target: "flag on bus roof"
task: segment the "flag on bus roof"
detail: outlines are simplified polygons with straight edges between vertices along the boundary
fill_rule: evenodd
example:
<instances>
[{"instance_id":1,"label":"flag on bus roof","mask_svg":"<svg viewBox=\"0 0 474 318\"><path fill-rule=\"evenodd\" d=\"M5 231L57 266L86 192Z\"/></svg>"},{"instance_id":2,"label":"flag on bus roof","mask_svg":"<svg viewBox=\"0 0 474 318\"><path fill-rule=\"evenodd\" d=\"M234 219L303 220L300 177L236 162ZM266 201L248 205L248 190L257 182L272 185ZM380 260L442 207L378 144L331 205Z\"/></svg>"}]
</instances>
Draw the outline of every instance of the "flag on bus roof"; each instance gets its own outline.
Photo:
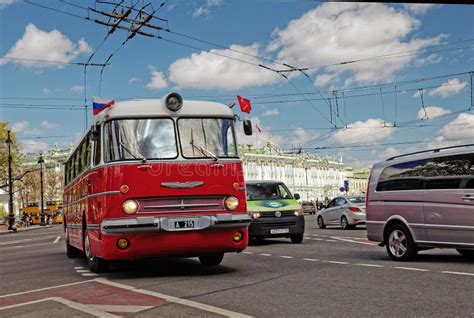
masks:
<instances>
[{"instance_id":1,"label":"flag on bus roof","mask_svg":"<svg viewBox=\"0 0 474 318\"><path fill-rule=\"evenodd\" d=\"M250 113L251 109L251 105L250 100L245 98L238 95L237 94L237 98L242 112L249 113Z\"/></svg>"},{"instance_id":2,"label":"flag on bus roof","mask_svg":"<svg viewBox=\"0 0 474 318\"><path fill-rule=\"evenodd\" d=\"M114 100L110 99L103 98L99 97L94 97L93 100L93 115L97 115L98 114L103 110L115 104Z\"/></svg>"}]
</instances>

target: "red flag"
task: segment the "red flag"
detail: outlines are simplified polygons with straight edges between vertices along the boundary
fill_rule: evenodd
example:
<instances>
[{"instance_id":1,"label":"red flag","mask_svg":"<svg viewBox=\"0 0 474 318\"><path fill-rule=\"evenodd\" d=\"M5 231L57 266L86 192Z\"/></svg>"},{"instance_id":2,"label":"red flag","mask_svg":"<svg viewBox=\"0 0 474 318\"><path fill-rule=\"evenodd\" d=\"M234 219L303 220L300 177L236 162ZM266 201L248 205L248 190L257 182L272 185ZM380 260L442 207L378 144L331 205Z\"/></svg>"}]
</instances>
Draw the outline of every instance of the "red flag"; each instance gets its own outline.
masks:
<instances>
[{"instance_id":1,"label":"red flag","mask_svg":"<svg viewBox=\"0 0 474 318\"><path fill-rule=\"evenodd\" d=\"M249 113L250 113L251 109L251 105L250 100L242 97L238 95L237 94L237 98L242 112Z\"/></svg>"},{"instance_id":2,"label":"red flag","mask_svg":"<svg viewBox=\"0 0 474 318\"><path fill-rule=\"evenodd\" d=\"M256 126L255 124L257 131L258 129L258 133L259 131L261 134L262 130L256 122Z\"/></svg>"}]
</instances>

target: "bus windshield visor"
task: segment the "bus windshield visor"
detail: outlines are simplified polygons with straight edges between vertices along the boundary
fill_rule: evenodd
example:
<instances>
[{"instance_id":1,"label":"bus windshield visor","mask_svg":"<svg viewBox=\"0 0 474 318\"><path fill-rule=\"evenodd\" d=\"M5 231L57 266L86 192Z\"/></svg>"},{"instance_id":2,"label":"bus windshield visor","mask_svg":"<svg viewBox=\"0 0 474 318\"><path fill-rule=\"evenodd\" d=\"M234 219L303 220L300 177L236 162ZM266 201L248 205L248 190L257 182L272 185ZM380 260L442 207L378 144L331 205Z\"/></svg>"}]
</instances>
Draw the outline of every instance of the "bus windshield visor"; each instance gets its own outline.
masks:
<instances>
[{"instance_id":1,"label":"bus windshield visor","mask_svg":"<svg viewBox=\"0 0 474 318\"><path fill-rule=\"evenodd\" d=\"M182 152L183 157L188 158L209 158L215 160L224 157L237 157L237 153L233 123L233 119L213 118L182 118L178 120L178 126Z\"/></svg>"},{"instance_id":2,"label":"bus windshield visor","mask_svg":"<svg viewBox=\"0 0 474 318\"><path fill-rule=\"evenodd\" d=\"M137 119L113 120L106 123L104 132L106 144L105 159L106 162L123 160L132 160L137 159L141 160L154 159L172 159L177 157L177 150L173 119Z\"/></svg>"}]
</instances>

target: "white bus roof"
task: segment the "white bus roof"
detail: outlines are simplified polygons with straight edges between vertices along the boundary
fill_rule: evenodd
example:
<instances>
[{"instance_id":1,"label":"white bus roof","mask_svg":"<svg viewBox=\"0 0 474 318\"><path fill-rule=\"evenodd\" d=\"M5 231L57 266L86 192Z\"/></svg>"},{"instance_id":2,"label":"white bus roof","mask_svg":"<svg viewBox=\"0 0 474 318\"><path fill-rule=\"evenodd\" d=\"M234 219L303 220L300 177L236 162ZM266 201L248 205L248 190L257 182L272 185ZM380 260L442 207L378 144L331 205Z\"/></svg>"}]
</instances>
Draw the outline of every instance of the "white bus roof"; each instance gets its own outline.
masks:
<instances>
[{"instance_id":1,"label":"white bus roof","mask_svg":"<svg viewBox=\"0 0 474 318\"><path fill-rule=\"evenodd\" d=\"M234 114L228 106L224 104L214 102L190 100L183 100L183 106L177 111L169 110L164 104L163 99L146 99L142 100L135 100L116 102L110 109L106 109L94 117L94 122L97 122L114 118L139 117L153 117L157 116L176 117L189 117L196 116L203 117L207 116L212 117L234 117Z\"/></svg>"}]
</instances>

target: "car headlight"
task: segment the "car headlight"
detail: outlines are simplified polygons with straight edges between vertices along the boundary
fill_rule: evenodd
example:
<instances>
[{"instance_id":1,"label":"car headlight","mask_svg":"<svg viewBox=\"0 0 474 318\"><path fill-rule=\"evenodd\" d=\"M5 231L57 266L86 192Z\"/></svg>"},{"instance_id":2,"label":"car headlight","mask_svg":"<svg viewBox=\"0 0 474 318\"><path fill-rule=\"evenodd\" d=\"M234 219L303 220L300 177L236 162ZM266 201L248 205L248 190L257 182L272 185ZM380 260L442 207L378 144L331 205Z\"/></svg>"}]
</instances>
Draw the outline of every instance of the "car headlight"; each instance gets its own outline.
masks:
<instances>
[{"instance_id":1,"label":"car headlight","mask_svg":"<svg viewBox=\"0 0 474 318\"><path fill-rule=\"evenodd\" d=\"M226 209L231 210L235 210L238 206L239 202L237 197L233 196L230 196L225 199L224 204L226 208Z\"/></svg>"},{"instance_id":2,"label":"car headlight","mask_svg":"<svg viewBox=\"0 0 474 318\"><path fill-rule=\"evenodd\" d=\"M297 210L296 210L292 213L296 216L304 215L303 214L303 210L301 209Z\"/></svg>"},{"instance_id":3,"label":"car headlight","mask_svg":"<svg viewBox=\"0 0 474 318\"><path fill-rule=\"evenodd\" d=\"M261 217L261 213L259 212L251 212L251 216L253 219L257 219Z\"/></svg>"},{"instance_id":4,"label":"car headlight","mask_svg":"<svg viewBox=\"0 0 474 318\"><path fill-rule=\"evenodd\" d=\"M135 214L138 210L139 205L138 204L135 200L126 200L123 204L123 209L124 213L131 215L131 214Z\"/></svg>"}]
</instances>

